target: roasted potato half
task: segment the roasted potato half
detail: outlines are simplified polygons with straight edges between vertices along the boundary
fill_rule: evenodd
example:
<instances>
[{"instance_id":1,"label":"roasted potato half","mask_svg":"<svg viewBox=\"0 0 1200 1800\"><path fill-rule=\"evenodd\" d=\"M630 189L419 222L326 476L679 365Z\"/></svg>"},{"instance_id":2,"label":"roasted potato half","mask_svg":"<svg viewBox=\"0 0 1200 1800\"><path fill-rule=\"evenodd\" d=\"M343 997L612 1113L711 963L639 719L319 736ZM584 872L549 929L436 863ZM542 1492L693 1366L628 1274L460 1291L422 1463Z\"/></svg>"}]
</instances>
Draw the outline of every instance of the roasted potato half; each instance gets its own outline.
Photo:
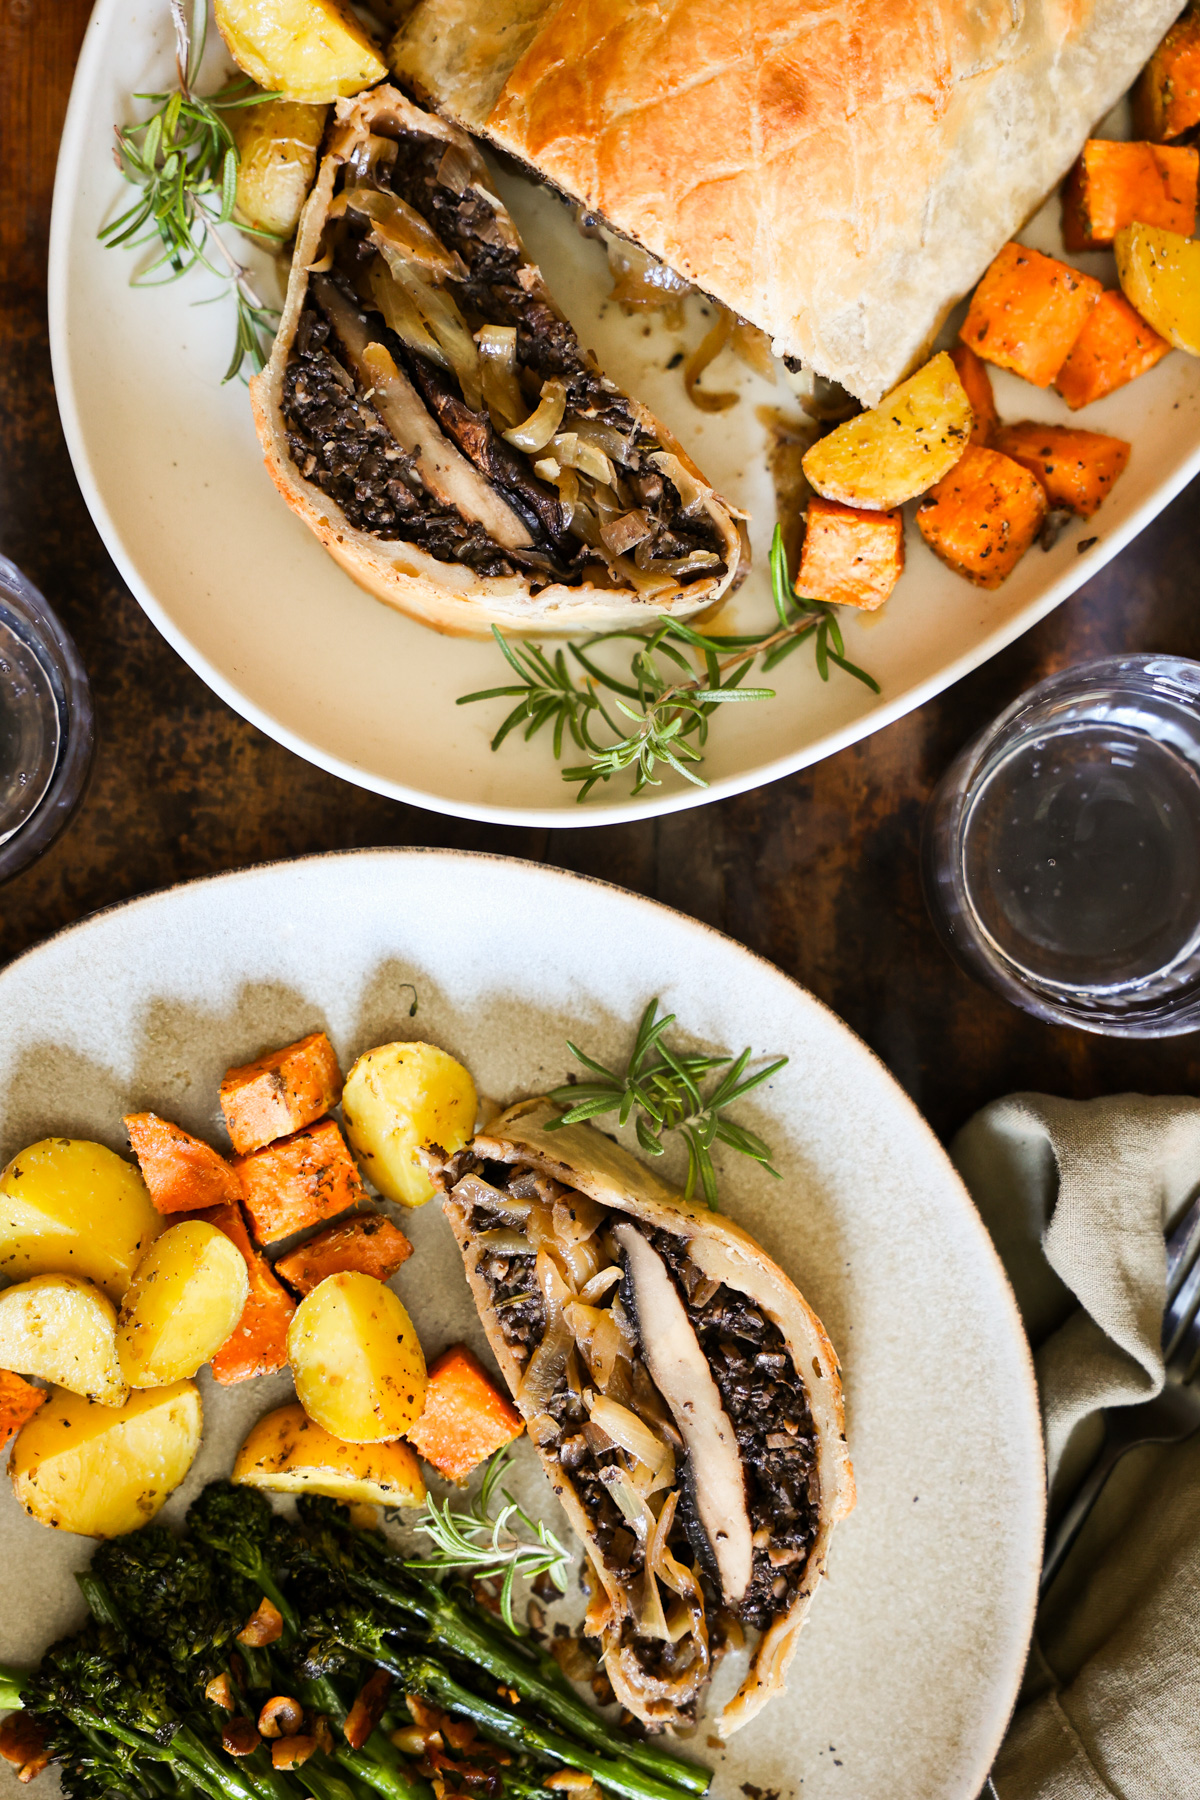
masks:
<instances>
[{"instance_id":1,"label":"roasted potato half","mask_svg":"<svg viewBox=\"0 0 1200 1800\"><path fill-rule=\"evenodd\" d=\"M130 1387L149 1388L171 1384L193 1374L213 1356L237 1326L250 1291L246 1263L240 1250L224 1233L204 1220L188 1219L169 1227L152 1245L135 1272L120 1311L116 1340L122 1371Z\"/></svg>"},{"instance_id":2,"label":"roasted potato half","mask_svg":"<svg viewBox=\"0 0 1200 1800\"><path fill-rule=\"evenodd\" d=\"M1192 355L1200 355L1200 242L1160 227L1134 223L1119 230L1113 243L1121 289L1141 317L1170 344Z\"/></svg>"},{"instance_id":3,"label":"roasted potato half","mask_svg":"<svg viewBox=\"0 0 1200 1800\"><path fill-rule=\"evenodd\" d=\"M133 1394L120 1409L96 1404L83 1397L57 1388L17 1436L10 1451L9 1472L18 1501L31 1517L46 1526L100 1539L123 1535L149 1522L188 1473L201 1442L202 1410L199 1392L190 1381L170 1386Z\"/></svg>"},{"instance_id":4,"label":"roasted potato half","mask_svg":"<svg viewBox=\"0 0 1200 1800\"><path fill-rule=\"evenodd\" d=\"M372 1444L401 1437L423 1411L427 1373L422 1348L406 1309L393 1291L372 1276L345 1271L325 1279L299 1304L288 1331L288 1354L299 1401L308 1417L345 1444Z\"/></svg>"},{"instance_id":5,"label":"roasted potato half","mask_svg":"<svg viewBox=\"0 0 1200 1800\"><path fill-rule=\"evenodd\" d=\"M388 70L350 8L340 0L215 0L214 17L232 58L260 87L294 101L322 104L357 93L383 80Z\"/></svg>"},{"instance_id":6,"label":"roasted potato half","mask_svg":"<svg viewBox=\"0 0 1200 1800\"><path fill-rule=\"evenodd\" d=\"M49 1274L38 1276L0 1292L0 1366L21 1374L35 1376L108 1407L120 1407L128 1399L128 1388L118 1361L116 1339L116 1310L107 1296L91 1283L71 1276Z\"/></svg>"},{"instance_id":7,"label":"roasted potato half","mask_svg":"<svg viewBox=\"0 0 1200 1800\"><path fill-rule=\"evenodd\" d=\"M301 1405L290 1404L268 1414L255 1425L240 1448L232 1474L233 1481L279 1492L309 1491L347 1502L393 1507L423 1506L427 1491L416 1454L404 1442L349 1443L338 1439L308 1417Z\"/></svg>"},{"instance_id":8,"label":"roasted potato half","mask_svg":"<svg viewBox=\"0 0 1200 1800\"><path fill-rule=\"evenodd\" d=\"M266 100L226 114L239 154L235 215L240 222L286 240L293 235L316 172L318 157L329 107L281 100Z\"/></svg>"},{"instance_id":9,"label":"roasted potato half","mask_svg":"<svg viewBox=\"0 0 1200 1800\"><path fill-rule=\"evenodd\" d=\"M969 439L975 415L949 353L942 352L891 392L877 407L848 420L810 448L803 458L802 469L813 489L823 497L857 507L890 511L929 489L960 459Z\"/></svg>"},{"instance_id":10,"label":"roasted potato half","mask_svg":"<svg viewBox=\"0 0 1200 1800\"><path fill-rule=\"evenodd\" d=\"M463 1147L473 1135L478 1101L470 1072L440 1048L423 1042L397 1042L365 1052L354 1064L345 1083L342 1102L345 1132L366 1176L387 1199L411 1207L422 1205L434 1194L433 1186L417 1155L420 1146L436 1144L450 1155Z\"/></svg>"},{"instance_id":11,"label":"roasted potato half","mask_svg":"<svg viewBox=\"0 0 1200 1800\"><path fill-rule=\"evenodd\" d=\"M145 1249L164 1226L137 1168L98 1143L54 1137L36 1143L13 1158L0 1177L0 1279L15 1281L43 1273L71 1274L96 1283L119 1302Z\"/></svg>"}]
</instances>

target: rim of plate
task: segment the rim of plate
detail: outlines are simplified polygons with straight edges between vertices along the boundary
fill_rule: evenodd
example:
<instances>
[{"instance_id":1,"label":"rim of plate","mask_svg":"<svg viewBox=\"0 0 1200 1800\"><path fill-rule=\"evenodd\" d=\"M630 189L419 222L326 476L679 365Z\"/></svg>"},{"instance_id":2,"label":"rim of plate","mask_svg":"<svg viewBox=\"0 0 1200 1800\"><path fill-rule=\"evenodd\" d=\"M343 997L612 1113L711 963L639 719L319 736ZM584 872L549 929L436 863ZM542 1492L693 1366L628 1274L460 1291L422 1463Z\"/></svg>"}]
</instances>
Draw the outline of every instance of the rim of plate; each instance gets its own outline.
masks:
<instances>
[{"instance_id":1,"label":"rim of plate","mask_svg":"<svg viewBox=\"0 0 1200 1800\"><path fill-rule=\"evenodd\" d=\"M221 885L232 888L284 870L333 861L417 862L418 858L446 863L489 864L520 870L525 877L564 887L581 884L604 890L633 906L658 911L696 938L718 942L726 952L757 966L850 1039L860 1053L884 1079L943 1174L983 1258L998 1279L999 1294L1017 1353L1022 1398L1026 1405L1034 1454L1030 1475L1039 1529L1027 1553L1020 1643L1029 1645L1037 1608L1045 1514L1045 1470L1041 1419L1033 1357L1006 1269L962 1179L924 1115L881 1058L832 1008L769 960L719 930L672 907L601 878L502 854L427 847L378 846L325 851L299 857L273 859L184 881L109 904L65 926L0 968L0 1004L9 974L71 936L84 933L112 914L136 909L150 912L192 889ZM1008 1671L1002 1704L993 1708L993 1730L985 1742L987 1747L964 1791L964 1800L972 1800L986 1779L1007 1730L1020 1687L1025 1659L1024 1649Z\"/></svg>"},{"instance_id":2,"label":"rim of plate","mask_svg":"<svg viewBox=\"0 0 1200 1800\"><path fill-rule=\"evenodd\" d=\"M86 447L66 350L68 190L82 150L86 102L101 61L101 23L109 0L95 0L74 74L56 168L49 243L48 310L52 371L61 420L70 458L93 523L126 585L162 636L217 696L255 727L303 759L356 786L443 815L489 823L568 829L649 819L702 806L770 784L834 754L905 716L1003 649L1059 605L1140 533L1200 470L1200 447L1119 527L1105 536L1039 597L965 653L843 727L827 733L799 750L712 781L708 786L601 802L569 800L560 806L512 807L487 803L467 804L390 779L338 756L285 725L193 646L137 571L101 495Z\"/></svg>"}]
</instances>

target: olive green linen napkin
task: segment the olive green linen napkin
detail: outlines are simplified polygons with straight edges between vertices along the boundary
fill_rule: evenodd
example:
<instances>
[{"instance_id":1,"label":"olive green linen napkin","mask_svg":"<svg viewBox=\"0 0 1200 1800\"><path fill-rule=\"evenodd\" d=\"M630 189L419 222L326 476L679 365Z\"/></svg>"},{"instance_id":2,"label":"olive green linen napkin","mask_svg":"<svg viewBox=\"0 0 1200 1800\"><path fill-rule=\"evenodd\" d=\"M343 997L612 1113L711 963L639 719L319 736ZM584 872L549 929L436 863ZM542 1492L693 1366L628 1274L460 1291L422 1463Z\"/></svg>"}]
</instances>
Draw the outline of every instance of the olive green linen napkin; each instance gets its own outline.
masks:
<instances>
[{"instance_id":1,"label":"olive green linen napkin","mask_svg":"<svg viewBox=\"0 0 1200 1800\"><path fill-rule=\"evenodd\" d=\"M1200 1100L1127 1095L1087 1103L1019 1093L984 1108L961 1131L950 1149L1008 1269L1033 1349L1043 1412L1051 1508L1070 1496L1099 1445L1103 1407L1136 1404L1159 1392L1164 1378L1159 1343L1165 1292L1165 1232L1200 1185ZM1199 1434L1183 1444L1135 1450L1118 1466L1041 1610L1018 1706L991 1776L998 1800L1200 1800L1200 1438Z\"/></svg>"}]
</instances>

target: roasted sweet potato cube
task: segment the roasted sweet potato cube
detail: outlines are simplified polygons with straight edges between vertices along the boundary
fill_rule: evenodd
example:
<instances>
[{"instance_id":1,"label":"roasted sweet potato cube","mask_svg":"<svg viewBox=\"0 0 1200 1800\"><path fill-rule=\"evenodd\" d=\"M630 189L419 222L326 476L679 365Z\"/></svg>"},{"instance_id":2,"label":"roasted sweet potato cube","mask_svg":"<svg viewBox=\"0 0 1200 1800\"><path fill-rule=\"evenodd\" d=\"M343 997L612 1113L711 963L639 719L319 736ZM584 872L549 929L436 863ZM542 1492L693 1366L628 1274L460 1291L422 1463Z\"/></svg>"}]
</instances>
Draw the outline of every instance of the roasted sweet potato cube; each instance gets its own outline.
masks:
<instances>
[{"instance_id":1,"label":"roasted sweet potato cube","mask_svg":"<svg viewBox=\"0 0 1200 1800\"><path fill-rule=\"evenodd\" d=\"M1052 507L1065 509L1089 519L1097 510L1128 463L1130 444L1118 438L1075 428L1025 421L999 428L993 447L1022 465L1040 480Z\"/></svg>"},{"instance_id":2,"label":"roasted sweet potato cube","mask_svg":"<svg viewBox=\"0 0 1200 1800\"><path fill-rule=\"evenodd\" d=\"M904 568L904 533L902 512L869 510L814 496L808 504L806 529L795 587L797 596L874 611L886 601Z\"/></svg>"},{"instance_id":3,"label":"roasted sweet potato cube","mask_svg":"<svg viewBox=\"0 0 1200 1800\"><path fill-rule=\"evenodd\" d=\"M986 361L1011 370L1039 387L1052 384L1102 291L1102 283L1059 260L1011 241L1001 250L977 286L960 333L960 340Z\"/></svg>"},{"instance_id":4,"label":"roasted sweet potato cube","mask_svg":"<svg viewBox=\"0 0 1200 1800\"><path fill-rule=\"evenodd\" d=\"M1200 6L1192 4L1168 31L1138 80L1133 95L1134 127L1140 136L1160 142L1171 141L1200 124Z\"/></svg>"},{"instance_id":5,"label":"roasted sweet potato cube","mask_svg":"<svg viewBox=\"0 0 1200 1800\"><path fill-rule=\"evenodd\" d=\"M249 1280L249 1295L235 1330L212 1358L210 1365L214 1379L225 1386L280 1370L287 1361L287 1331L296 1303L275 1275L269 1262L253 1245L241 1205L214 1208L200 1215L227 1235L243 1255Z\"/></svg>"},{"instance_id":6,"label":"roasted sweet potato cube","mask_svg":"<svg viewBox=\"0 0 1200 1800\"><path fill-rule=\"evenodd\" d=\"M988 589L1000 586L1036 538L1048 509L1045 491L1037 477L1009 457L985 446L969 446L958 464L918 505L917 520L922 536L942 561L977 585Z\"/></svg>"},{"instance_id":7,"label":"roasted sweet potato cube","mask_svg":"<svg viewBox=\"0 0 1200 1800\"><path fill-rule=\"evenodd\" d=\"M336 1225L310 1239L276 1261L276 1272L303 1296L307 1294L329 1275L347 1271L359 1271L386 1282L412 1253L412 1245L404 1234L382 1215L371 1213Z\"/></svg>"},{"instance_id":8,"label":"roasted sweet potato cube","mask_svg":"<svg viewBox=\"0 0 1200 1800\"><path fill-rule=\"evenodd\" d=\"M521 1434L524 1428L519 1412L501 1396L470 1349L458 1344L442 1354L428 1370L425 1403L421 1416L406 1435L417 1452L447 1479L462 1483L485 1458Z\"/></svg>"},{"instance_id":9,"label":"roasted sweet potato cube","mask_svg":"<svg viewBox=\"0 0 1200 1800\"><path fill-rule=\"evenodd\" d=\"M46 1400L46 1393L25 1380L18 1374L0 1369L0 1449L11 1439Z\"/></svg>"},{"instance_id":10,"label":"roasted sweet potato cube","mask_svg":"<svg viewBox=\"0 0 1200 1800\"><path fill-rule=\"evenodd\" d=\"M1072 410L1077 410L1111 393L1156 365L1172 349L1169 342L1152 329L1118 289L1106 291L1091 311L1081 333L1055 381L1056 389Z\"/></svg>"},{"instance_id":11,"label":"roasted sweet potato cube","mask_svg":"<svg viewBox=\"0 0 1200 1800\"><path fill-rule=\"evenodd\" d=\"M1195 228L1200 152L1188 147L1094 139L1087 142L1069 175L1063 191L1062 216L1064 246L1071 252L1110 246L1118 230L1136 221L1161 226L1189 237Z\"/></svg>"},{"instance_id":12,"label":"roasted sweet potato cube","mask_svg":"<svg viewBox=\"0 0 1200 1800\"><path fill-rule=\"evenodd\" d=\"M333 1048L325 1032L317 1032L251 1063L227 1070L221 1084L220 1103L235 1152L241 1156L291 1134L320 1119L340 1100L343 1079Z\"/></svg>"},{"instance_id":13,"label":"roasted sweet potato cube","mask_svg":"<svg viewBox=\"0 0 1200 1800\"><path fill-rule=\"evenodd\" d=\"M324 1120L236 1160L235 1166L243 1182L245 1206L259 1244L271 1243L344 1212L366 1198L365 1188L341 1131L333 1120Z\"/></svg>"},{"instance_id":14,"label":"roasted sweet potato cube","mask_svg":"<svg viewBox=\"0 0 1200 1800\"><path fill-rule=\"evenodd\" d=\"M969 346L961 343L949 352L974 413L974 423L969 436L969 443L987 444L999 419L986 363Z\"/></svg>"},{"instance_id":15,"label":"roasted sweet potato cube","mask_svg":"<svg viewBox=\"0 0 1200 1800\"><path fill-rule=\"evenodd\" d=\"M241 1196L241 1185L235 1172L219 1153L181 1128L151 1112L127 1115L123 1121L153 1204L162 1215L237 1204Z\"/></svg>"}]
</instances>

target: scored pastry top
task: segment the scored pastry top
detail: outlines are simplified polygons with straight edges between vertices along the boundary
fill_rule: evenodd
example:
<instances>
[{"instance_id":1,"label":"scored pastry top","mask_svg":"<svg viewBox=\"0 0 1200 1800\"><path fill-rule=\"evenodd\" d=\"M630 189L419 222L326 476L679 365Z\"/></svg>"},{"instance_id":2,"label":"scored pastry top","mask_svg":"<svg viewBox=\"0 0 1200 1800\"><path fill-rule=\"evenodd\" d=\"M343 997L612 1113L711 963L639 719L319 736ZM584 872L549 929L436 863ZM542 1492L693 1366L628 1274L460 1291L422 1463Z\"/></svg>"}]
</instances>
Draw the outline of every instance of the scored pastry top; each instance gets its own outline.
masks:
<instances>
[{"instance_id":1,"label":"scored pastry top","mask_svg":"<svg viewBox=\"0 0 1200 1800\"><path fill-rule=\"evenodd\" d=\"M1065 172L1091 128L1126 90L1181 6L1177 0L869 0L658 0L420 0L390 51L394 70L454 118L508 151L706 292L769 333L777 354L798 358L872 405L915 364L954 305Z\"/></svg>"}]
</instances>

